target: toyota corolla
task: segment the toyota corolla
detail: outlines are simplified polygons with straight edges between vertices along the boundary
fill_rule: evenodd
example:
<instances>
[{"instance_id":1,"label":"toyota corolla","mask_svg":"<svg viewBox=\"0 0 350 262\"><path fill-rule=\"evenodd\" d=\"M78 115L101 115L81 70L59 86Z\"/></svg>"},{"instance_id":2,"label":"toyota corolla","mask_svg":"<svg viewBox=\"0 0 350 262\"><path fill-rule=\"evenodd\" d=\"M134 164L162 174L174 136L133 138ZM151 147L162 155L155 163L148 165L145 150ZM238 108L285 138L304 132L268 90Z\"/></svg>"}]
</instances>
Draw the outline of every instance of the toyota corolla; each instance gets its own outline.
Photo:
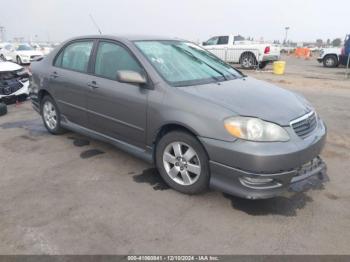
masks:
<instances>
[{"instance_id":1,"label":"toyota corolla","mask_svg":"<svg viewBox=\"0 0 350 262\"><path fill-rule=\"evenodd\" d=\"M210 187L234 195L250 199L274 197L285 192L292 186L313 179L322 180L326 166L319 156L327 138L325 124L310 103L300 95L245 75L198 46L188 41L160 38L100 36L87 36L68 40L49 54L46 59L32 65L33 81L29 90L34 108L40 113L47 130L53 134L60 134L69 129L108 142L126 151L155 164L165 182L177 191L190 194L202 192Z\"/></svg>"}]
</instances>

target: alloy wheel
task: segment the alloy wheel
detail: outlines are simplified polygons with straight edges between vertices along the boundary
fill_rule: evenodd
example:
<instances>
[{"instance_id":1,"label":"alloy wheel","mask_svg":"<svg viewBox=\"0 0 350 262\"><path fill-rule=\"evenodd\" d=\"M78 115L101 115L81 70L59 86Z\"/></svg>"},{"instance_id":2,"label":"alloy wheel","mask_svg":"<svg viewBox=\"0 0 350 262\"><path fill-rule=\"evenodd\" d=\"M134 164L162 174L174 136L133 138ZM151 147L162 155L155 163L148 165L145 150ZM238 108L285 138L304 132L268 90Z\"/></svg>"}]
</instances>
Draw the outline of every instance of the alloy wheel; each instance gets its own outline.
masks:
<instances>
[{"instance_id":1,"label":"alloy wheel","mask_svg":"<svg viewBox=\"0 0 350 262\"><path fill-rule=\"evenodd\" d=\"M43 107L43 114L44 120L47 126L52 130L56 128L57 124L57 115L55 107L50 101L46 101Z\"/></svg>"},{"instance_id":2,"label":"alloy wheel","mask_svg":"<svg viewBox=\"0 0 350 262\"><path fill-rule=\"evenodd\" d=\"M201 172L201 168L200 161L198 155L192 147L182 142L173 142L164 149L163 155L163 164L166 171L168 175L172 180L178 184L187 186L193 184L197 181L200 176Z\"/></svg>"},{"instance_id":3,"label":"alloy wheel","mask_svg":"<svg viewBox=\"0 0 350 262\"><path fill-rule=\"evenodd\" d=\"M325 62L328 67L330 67L334 66L335 63L333 58L330 57L326 59Z\"/></svg>"}]
</instances>

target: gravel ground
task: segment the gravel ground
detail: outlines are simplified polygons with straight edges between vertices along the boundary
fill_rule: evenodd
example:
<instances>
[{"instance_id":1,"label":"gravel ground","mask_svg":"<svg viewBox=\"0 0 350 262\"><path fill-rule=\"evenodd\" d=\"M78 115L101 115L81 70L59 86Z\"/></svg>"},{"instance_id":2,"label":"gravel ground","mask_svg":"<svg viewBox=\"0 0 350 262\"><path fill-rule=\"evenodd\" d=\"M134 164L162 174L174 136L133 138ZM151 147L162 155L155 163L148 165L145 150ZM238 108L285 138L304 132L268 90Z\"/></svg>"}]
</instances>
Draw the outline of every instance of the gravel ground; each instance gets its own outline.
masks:
<instances>
[{"instance_id":1,"label":"gravel ground","mask_svg":"<svg viewBox=\"0 0 350 262\"><path fill-rule=\"evenodd\" d=\"M246 71L248 75L271 82L303 94L311 101L328 126L329 133L326 147L322 155L328 165L329 181L324 187L295 195L289 198L283 197L267 200L251 201L225 195L212 191L202 195L192 196L183 195L168 188L162 181L153 167L109 145L72 133L59 136L49 135L45 130L38 115L32 110L29 102L17 106L9 105L9 113L0 119L0 254L173 254L349 254L350 230L350 182L350 80L344 79L344 69L324 69L314 59L307 61L286 56L287 70L284 76L272 75L270 67L263 71Z\"/></svg>"}]
</instances>

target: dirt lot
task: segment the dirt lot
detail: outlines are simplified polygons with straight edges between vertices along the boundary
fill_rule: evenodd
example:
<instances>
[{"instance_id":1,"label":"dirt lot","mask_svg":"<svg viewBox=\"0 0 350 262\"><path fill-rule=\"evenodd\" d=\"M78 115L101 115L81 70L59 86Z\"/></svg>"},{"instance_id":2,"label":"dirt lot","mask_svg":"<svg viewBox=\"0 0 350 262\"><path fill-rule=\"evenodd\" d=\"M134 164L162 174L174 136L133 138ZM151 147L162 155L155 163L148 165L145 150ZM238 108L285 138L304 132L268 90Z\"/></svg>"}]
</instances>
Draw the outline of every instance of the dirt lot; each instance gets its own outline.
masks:
<instances>
[{"instance_id":1,"label":"dirt lot","mask_svg":"<svg viewBox=\"0 0 350 262\"><path fill-rule=\"evenodd\" d=\"M184 254L350 254L350 182L350 80L344 80L344 69L325 69L314 60L309 61L287 58L287 71L285 76L275 76L269 72L269 68L263 72L247 71L248 75L272 82L305 95L314 105L327 124L329 132L327 145L322 155L328 165L329 182L322 188L295 195L290 198L281 197L269 200L251 201L228 196L218 192L211 192L197 196L182 195L166 187L152 167L137 159L106 144L86 138L74 133L58 136L49 135L45 130L38 115L32 110L29 101L19 106L9 106L9 113L0 119L0 254L128 254L137 253Z\"/></svg>"}]
</instances>

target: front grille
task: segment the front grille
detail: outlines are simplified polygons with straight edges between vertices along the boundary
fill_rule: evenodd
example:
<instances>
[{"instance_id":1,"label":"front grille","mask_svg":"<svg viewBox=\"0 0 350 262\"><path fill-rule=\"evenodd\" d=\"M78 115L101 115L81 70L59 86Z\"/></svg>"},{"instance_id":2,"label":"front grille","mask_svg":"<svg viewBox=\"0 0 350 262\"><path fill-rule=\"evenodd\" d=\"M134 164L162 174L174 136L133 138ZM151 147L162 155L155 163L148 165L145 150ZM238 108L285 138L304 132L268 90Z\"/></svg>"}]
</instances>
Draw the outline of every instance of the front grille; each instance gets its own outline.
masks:
<instances>
[{"instance_id":1,"label":"front grille","mask_svg":"<svg viewBox=\"0 0 350 262\"><path fill-rule=\"evenodd\" d=\"M291 124L292 127L295 132L299 137L304 138L306 137L316 128L317 124L317 118L315 112L311 112L297 119L292 121Z\"/></svg>"},{"instance_id":2,"label":"front grille","mask_svg":"<svg viewBox=\"0 0 350 262\"><path fill-rule=\"evenodd\" d=\"M13 93L14 93L23 87L23 84L16 79L11 79L13 80L4 80L0 82L0 95L10 95Z\"/></svg>"}]
</instances>

